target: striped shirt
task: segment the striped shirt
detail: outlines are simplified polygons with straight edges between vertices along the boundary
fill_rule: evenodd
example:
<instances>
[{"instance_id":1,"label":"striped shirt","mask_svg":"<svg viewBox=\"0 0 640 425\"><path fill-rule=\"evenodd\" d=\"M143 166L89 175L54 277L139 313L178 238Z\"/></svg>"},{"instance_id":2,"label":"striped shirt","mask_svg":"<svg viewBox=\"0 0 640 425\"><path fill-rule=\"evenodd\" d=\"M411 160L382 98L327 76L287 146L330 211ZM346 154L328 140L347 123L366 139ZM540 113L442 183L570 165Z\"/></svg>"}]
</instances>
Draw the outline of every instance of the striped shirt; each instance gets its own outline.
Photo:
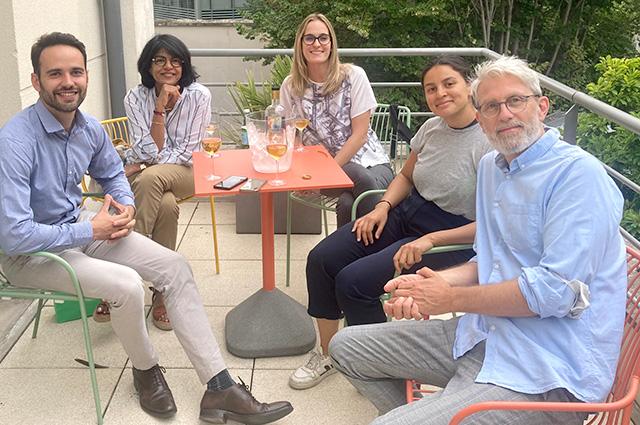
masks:
<instances>
[{"instance_id":1,"label":"striped shirt","mask_svg":"<svg viewBox=\"0 0 640 425\"><path fill-rule=\"evenodd\" d=\"M150 131L157 98L154 88L148 88L140 84L128 92L124 99L125 112L128 118L132 147L125 152L126 164L140 163L159 164L184 164L188 165L192 163L192 152L198 150L200 141L210 120L211 114L211 95L209 90L201 84L195 82L183 89L179 99L172 110L167 112L165 118L165 134L164 147L159 151Z\"/></svg>"}]
</instances>

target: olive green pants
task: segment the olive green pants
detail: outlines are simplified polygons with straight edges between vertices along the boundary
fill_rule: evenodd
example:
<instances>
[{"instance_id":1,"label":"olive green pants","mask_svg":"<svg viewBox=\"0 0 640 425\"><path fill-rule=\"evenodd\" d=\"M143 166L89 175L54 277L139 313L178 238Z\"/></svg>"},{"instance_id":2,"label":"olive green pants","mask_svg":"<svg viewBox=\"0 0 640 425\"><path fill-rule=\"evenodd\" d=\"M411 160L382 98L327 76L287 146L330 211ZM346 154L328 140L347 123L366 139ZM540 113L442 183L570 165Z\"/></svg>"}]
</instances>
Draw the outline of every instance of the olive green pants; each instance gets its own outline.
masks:
<instances>
[{"instance_id":1,"label":"olive green pants","mask_svg":"<svg viewBox=\"0 0 640 425\"><path fill-rule=\"evenodd\" d=\"M172 164L156 164L130 176L129 181L135 196L136 214L135 230L140 233L149 236L155 241L171 250L175 250L177 239L177 231L179 212L178 201L193 195L194 189L193 170L191 166Z\"/></svg>"}]
</instances>

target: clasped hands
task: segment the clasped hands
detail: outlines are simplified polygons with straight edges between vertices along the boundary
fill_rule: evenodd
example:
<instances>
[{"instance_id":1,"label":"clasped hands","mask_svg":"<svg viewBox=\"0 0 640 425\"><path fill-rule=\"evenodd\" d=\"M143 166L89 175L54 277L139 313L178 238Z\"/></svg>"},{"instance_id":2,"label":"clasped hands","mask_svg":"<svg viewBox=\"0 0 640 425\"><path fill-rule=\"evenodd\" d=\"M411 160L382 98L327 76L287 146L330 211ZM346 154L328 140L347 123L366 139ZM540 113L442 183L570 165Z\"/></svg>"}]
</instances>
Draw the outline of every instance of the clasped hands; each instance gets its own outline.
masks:
<instances>
[{"instance_id":1,"label":"clasped hands","mask_svg":"<svg viewBox=\"0 0 640 425\"><path fill-rule=\"evenodd\" d=\"M414 274L402 275L389 281L384 287L385 292L392 294L390 300L385 302L383 308L386 314L392 316L396 319L411 319L420 320L426 316L448 313L453 311L453 288L441 275L424 266Z\"/></svg>"},{"instance_id":2,"label":"clasped hands","mask_svg":"<svg viewBox=\"0 0 640 425\"><path fill-rule=\"evenodd\" d=\"M135 209L129 205L126 206L115 201L112 196L107 194L104 199L104 204L98 213L92 218L93 236L93 240L102 240L115 241L128 235L133 230L135 223ZM108 210L112 207L116 214L111 214Z\"/></svg>"}]
</instances>

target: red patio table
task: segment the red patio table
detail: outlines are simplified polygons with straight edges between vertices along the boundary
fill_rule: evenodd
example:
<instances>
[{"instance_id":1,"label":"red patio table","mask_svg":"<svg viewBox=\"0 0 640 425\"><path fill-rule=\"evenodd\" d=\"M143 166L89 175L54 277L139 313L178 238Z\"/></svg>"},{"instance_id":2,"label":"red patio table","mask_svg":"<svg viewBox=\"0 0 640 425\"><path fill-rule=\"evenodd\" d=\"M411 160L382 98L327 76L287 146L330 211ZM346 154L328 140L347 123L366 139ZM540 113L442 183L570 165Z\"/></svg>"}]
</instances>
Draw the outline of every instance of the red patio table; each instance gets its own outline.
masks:
<instances>
[{"instance_id":1,"label":"red patio table","mask_svg":"<svg viewBox=\"0 0 640 425\"><path fill-rule=\"evenodd\" d=\"M353 183L323 146L306 146L302 152L294 151L291 168L285 172L280 172L280 178L286 182L282 186L271 186L268 181L275 177L275 173L267 174L255 171L251 162L251 153L249 149L219 151L219 156L214 159L214 169L216 174L224 178L233 175L264 179L268 182L260 189L262 243L262 288L234 308L227 314L225 322L225 338L229 352L237 356L247 358L295 355L304 353L315 347L315 330L311 319L302 305L275 287L274 229L273 208L273 193L284 191L311 190L352 187ZM203 152L195 152L193 157L195 196L224 196L240 194L239 186L231 190L223 190L212 188L216 182L207 181L205 176L211 172L211 159Z\"/></svg>"}]
</instances>

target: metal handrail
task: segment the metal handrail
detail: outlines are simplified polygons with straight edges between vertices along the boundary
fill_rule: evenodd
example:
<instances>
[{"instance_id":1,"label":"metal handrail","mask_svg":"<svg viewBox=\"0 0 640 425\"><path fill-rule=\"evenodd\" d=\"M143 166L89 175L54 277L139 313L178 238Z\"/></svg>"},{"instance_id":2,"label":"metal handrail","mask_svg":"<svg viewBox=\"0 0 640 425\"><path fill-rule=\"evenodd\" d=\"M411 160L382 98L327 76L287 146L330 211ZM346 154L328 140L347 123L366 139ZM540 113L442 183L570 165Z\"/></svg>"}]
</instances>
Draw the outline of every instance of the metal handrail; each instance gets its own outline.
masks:
<instances>
[{"instance_id":1,"label":"metal handrail","mask_svg":"<svg viewBox=\"0 0 640 425\"><path fill-rule=\"evenodd\" d=\"M612 121L635 133L640 135L640 120L627 113L594 98L584 93L563 84L538 72L542 87L570 101ZM491 60L500 57L501 55L489 49L483 48L342 48L337 50L342 57L397 56L436 56L444 54L454 54L462 56L481 56ZM193 57L274 57L278 55L293 55L293 49L189 49ZM388 83L384 83L388 85L403 85L407 82Z\"/></svg>"},{"instance_id":2,"label":"metal handrail","mask_svg":"<svg viewBox=\"0 0 640 425\"><path fill-rule=\"evenodd\" d=\"M542 74L538 73L542 87L568 100L573 103L622 126L633 133L640 135L640 120L630 114L605 103ZM399 56L436 56L446 54L453 54L461 56L479 56L489 59L496 59L502 55L487 48L342 48L337 50L342 57ZM293 49L189 49L193 57L274 57L278 55L293 55ZM577 108L572 108L573 113L567 115L565 123L565 136L570 143L575 143L575 137L577 125ZM603 163L610 176L640 195L640 186ZM420 86L420 82L372 82L371 86L388 87L403 87ZM212 82L204 85L213 87L228 85L225 83ZM640 247L640 242L631 238L635 246Z\"/></svg>"}]
</instances>

